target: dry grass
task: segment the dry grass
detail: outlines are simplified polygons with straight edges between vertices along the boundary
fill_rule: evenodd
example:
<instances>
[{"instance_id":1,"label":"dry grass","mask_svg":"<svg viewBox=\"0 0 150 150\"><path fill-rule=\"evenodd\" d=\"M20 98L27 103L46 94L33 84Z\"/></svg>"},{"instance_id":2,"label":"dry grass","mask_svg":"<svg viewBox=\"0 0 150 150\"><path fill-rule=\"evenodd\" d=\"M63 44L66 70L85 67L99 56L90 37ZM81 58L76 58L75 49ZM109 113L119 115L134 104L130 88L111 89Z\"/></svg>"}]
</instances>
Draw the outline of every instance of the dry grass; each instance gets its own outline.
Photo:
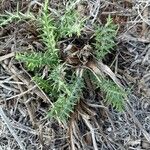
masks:
<instances>
[{"instance_id":1,"label":"dry grass","mask_svg":"<svg viewBox=\"0 0 150 150\"><path fill-rule=\"evenodd\" d=\"M34 150L32 149L41 150L39 149L48 150L77 149L90 150L94 149L109 150L139 150L150 149L150 92L150 38L150 29L149 31L150 20L149 11L150 1L148 0L137 1L133 0L96 0L84 1L84 5L79 4L78 8L82 15L86 14L91 16L87 28L95 21L97 21L101 24L105 23L106 15L111 14L115 22L120 26L117 39L118 44L117 49L117 53L112 62L111 67L124 86L131 87L132 91L127 101L126 111L122 113L117 112L111 108L108 109L103 102L101 97L100 92L94 93L92 82L91 84L87 77L87 84L89 89L88 98L84 99L76 106L76 110L72 115L70 120L67 126L60 124L54 120L45 117L51 103L49 99L41 89L32 81L30 76L20 63L15 61L14 56L15 51L28 50L33 49L40 50L43 48L37 36L38 35L34 22L18 22L12 23L0 29L0 136L0 149L5 150L17 150L21 149ZM20 4L20 10L25 13L29 7L35 14L42 5L42 1L35 1L31 2L23 1ZM16 11L16 1L5 0L0 2L0 13L7 11ZM54 14L58 8L63 10L63 8L66 3L65 1L53 0L50 6ZM95 96L98 99L95 101Z\"/></svg>"}]
</instances>

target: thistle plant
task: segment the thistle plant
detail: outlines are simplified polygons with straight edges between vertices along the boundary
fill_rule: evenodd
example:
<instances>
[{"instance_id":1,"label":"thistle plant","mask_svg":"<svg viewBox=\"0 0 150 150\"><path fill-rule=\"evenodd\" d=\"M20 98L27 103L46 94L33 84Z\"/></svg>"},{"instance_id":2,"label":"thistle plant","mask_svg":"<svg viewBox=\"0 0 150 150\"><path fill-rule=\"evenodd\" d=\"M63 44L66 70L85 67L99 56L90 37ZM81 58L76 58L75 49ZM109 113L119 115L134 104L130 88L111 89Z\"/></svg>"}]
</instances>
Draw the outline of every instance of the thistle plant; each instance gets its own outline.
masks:
<instances>
[{"instance_id":1,"label":"thistle plant","mask_svg":"<svg viewBox=\"0 0 150 150\"><path fill-rule=\"evenodd\" d=\"M37 20L39 28L40 34L41 41L45 46L45 52L39 52L19 54L15 55L17 59L25 63L28 69L32 71L43 68L45 66L47 66L49 70L49 74L44 80L39 74L32 78L51 98L54 104L50 109L49 116L54 118L62 122L66 122L70 115L73 111L75 106L80 99L84 90L82 89L86 89L86 84L84 83L84 79L86 72L86 68L88 68L88 61L91 61L88 56L92 57L93 62L103 59L112 50L115 45L114 39L116 35L117 29L116 25L114 25L109 15L107 22L104 26L100 26L96 25L94 36L95 43L91 45L90 52L86 53L82 51L88 47L84 45L84 48L78 48L76 45L70 46L69 50L71 54L66 55L64 51L61 52L66 56L62 58L60 54L60 50L58 44L61 39L66 39L69 37L74 37L78 38L83 32L84 24L85 19L81 19L80 16L73 6L71 9L66 9L64 15L59 18L54 16L49 12L48 7L49 1L45 0L44 9L43 7L42 13ZM126 92L118 87L114 82L110 80L107 76L103 77L91 71L93 77L89 78L94 82L104 95L104 100L120 111L124 109L124 99L126 96ZM82 70L79 75L78 70ZM91 56L95 55L95 57Z\"/></svg>"},{"instance_id":2,"label":"thistle plant","mask_svg":"<svg viewBox=\"0 0 150 150\"><path fill-rule=\"evenodd\" d=\"M64 88L63 94L60 94L57 100L54 104L54 106L51 110L49 114L49 116L52 116L58 120L65 122L70 115L71 112L73 112L74 108L75 105L80 98L82 91L83 83L82 78L78 77L76 77L73 81L73 82L68 84L67 82L65 85L61 85L65 87Z\"/></svg>"},{"instance_id":3,"label":"thistle plant","mask_svg":"<svg viewBox=\"0 0 150 150\"><path fill-rule=\"evenodd\" d=\"M107 54L111 52L111 51L114 47L115 46L115 42L114 40L116 36L117 32L117 25L114 25L112 20L110 16L107 18L107 22L104 26L98 27L100 26L96 26L95 34L95 38L96 42L94 43L96 50L95 52L96 58L101 59L103 59Z\"/></svg>"},{"instance_id":4,"label":"thistle plant","mask_svg":"<svg viewBox=\"0 0 150 150\"><path fill-rule=\"evenodd\" d=\"M99 85L99 86L102 91L103 92L105 93L105 97L104 100L114 107L119 111L123 111L125 105L124 102L124 98L126 97L126 93L125 91L120 89L115 83L110 80L103 79Z\"/></svg>"},{"instance_id":5,"label":"thistle plant","mask_svg":"<svg viewBox=\"0 0 150 150\"><path fill-rule=\"evenodd\" d=\"M93 81L96 86L96 88L102 89L101 90L101 91L104 95L104 101L116 108L120 112L124 110L124 108L125 104L124 99L127 95L127 94L124 90L117 86L114 82L109 79L98 76L94 74L94 77L93 74L90 74L91 80Z\"/></svg>"},{"instance_id":6,"label":"thistle plant","mask_svg":"<svg viewBox=\"0 0 150 150\"><path fill-rule=\"evenodd\" d=\"M72 37L75 33L75 35L79 36L81 35L81 31L82 31L85 19L86 18L81 18L79 14L74 10L68 10L70 11L66 11L64 15L60 18L59 35L61 37Z\"/></svg>"}]
</instances>

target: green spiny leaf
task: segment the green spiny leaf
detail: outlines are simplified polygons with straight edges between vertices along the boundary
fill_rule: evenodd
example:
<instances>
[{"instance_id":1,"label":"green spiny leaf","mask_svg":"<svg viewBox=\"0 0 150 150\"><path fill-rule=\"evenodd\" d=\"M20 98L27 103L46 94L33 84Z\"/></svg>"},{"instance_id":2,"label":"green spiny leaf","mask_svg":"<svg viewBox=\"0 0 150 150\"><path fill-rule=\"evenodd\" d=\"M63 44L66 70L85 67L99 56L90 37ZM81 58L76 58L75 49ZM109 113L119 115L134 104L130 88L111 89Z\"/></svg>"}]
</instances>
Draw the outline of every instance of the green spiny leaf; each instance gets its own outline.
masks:
<instances>
[{"instance_id":1,"label":"green spiny leaf","mask_svg":"<svg viewBox=\"0 0 150 150\"><path fill-rule=\"evenodd\" d=\"M103 81L100 83L100 87L102 91L106 94L105 100L119 111L123 111L124 109L125 103L124 105L124 100L127 95L125 91L121 89L113 82L107 79L108 80L104 79L100 81Z\"/></svg>"},{"instance_id":2,"label":"green spiny leaf","mask_svg":"<svg viewBox=\"0 0 150 150\"><path fill-rule=\"evenodd\" d=\"M94 43L96 49L95 54L98 60L99 59L103 59L109 52L110 54L110 50L112 50L112 48L116 45L114 40L116 36L117 30L117 26L113 24L113 22L111 18L110 19L110 15L107 20L107 22L104 26L98 27L100 26L96 26L95 37L96 43Z\"/></svg>"},{"instance_id":3,"label":"green spiny leaf","mask_svg":"<svg viewBox=\"0 0 150 150\"><path fill-rule=\"evenodd\" d=\"M60 35L59 36L60 38L65 37L72 37L75 33L75 35L80 36L82 29L83 31L83 27L85 19L86 18L81 18L79 14L73 9L70 10L69 8L69 12L68 10L60 19L60 23L59 21L60 26L59 27L59 31Z\"/></svg>"},{"instance_id":4,"label":"green spiny leaf","mask_svg":"<svg viewBox=\"0 0 150 150\"><path fill-rule=\"evenodd\" d=\"M42 67L46 65L48 65L50 69L53 65L52 61L53 63L53 60L49 57L47 56L43 53L39 52L37 53L33 52L31 53L25 53L23 54L19 53L16 55L16 59L21 60L19 61L25 62L25 65L26 63L28 69L32 71L33 71L38 68Z\"/></svg>"},{"instance_id":5,"label":"green spiny leaf","mask_svg":"<svg viewBox=\"0 0 150 150\"><path fill-rule=\"evenodd\" d=\"M97 88L101 88L100 89L104 94L104 99L107 103L111 105L119 111L123 111L124 110L125 102L126 101L124 101L127 95L127 94L124 90L119 87L112 81L111 80L96 76L92 74L89 75L92 77L90 77L92 81L93 81L96 86L97 84Z\"/></svg>"},{"instance_id":6,"label":"green spiny leaf","mask_svg":"<svg viewBox=\"0 0 150 150\"><path fill-rule=\"evenodd\" d=\"M54 107L52 108L51 109L49 113L49 117L50 116L56 119L57 119L62 122L66 122L66 121L70 115L71 112L73 112L74 106L79 99L83 85L82 79L81 78L77 78L77 79L73 81L75 82L71 84L73 85L66 85L66 86L70 92L65 94L60 94L58 100L54 103Z\"/></svg>"},{"instance_id":7,"label":"green spiny leaf","mask_svg":"<svg viewBox=\"0 0 150 150\"><path fill-rule=\"evenodd\" d=\"M40 76L34 76L33 79L39 86L39 87L45 91L47 93L51 92L52 91L51 87L51 83L47 80L44 79Z\"/></svg>"}]
</instances>

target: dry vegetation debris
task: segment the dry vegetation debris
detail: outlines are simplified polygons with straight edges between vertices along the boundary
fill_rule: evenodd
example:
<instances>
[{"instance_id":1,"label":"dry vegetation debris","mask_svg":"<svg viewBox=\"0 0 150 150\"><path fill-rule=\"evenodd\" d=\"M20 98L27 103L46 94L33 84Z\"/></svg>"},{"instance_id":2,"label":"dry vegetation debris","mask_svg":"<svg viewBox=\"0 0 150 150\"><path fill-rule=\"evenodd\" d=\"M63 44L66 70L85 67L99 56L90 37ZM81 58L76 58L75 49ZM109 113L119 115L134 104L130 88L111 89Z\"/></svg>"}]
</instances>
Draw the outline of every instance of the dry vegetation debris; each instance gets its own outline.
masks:
<instances>
[{"instance_id":1,"label":"dry vegetation debris","mask_svg":"<svg viewBox=\"0 0 150 150\"><path fill-rule=\"evenodd\" d=\"M97 101L94 101L95 92L92 84L87 78L86 82L89 89L88 98L84 99L76 105L75 111L71 116L67 125L65 126L50 118L47 118L45 114L48 112L51 102L47 95L36 85L34 81L31 81L31 77L22 64L17 62L14 57L14 52L34 49L37 51L43 49L43 45L40 42L36 28L36 24L34 22L22 21L16 21L0 28L0 136L0 149L5 150L11 149L14 150L25 149L30 150L37 149L50 149L54 150L69 149L76 150L74 149L105 150L138 150L150 149L150 91L150 32L149 28L150 24L150 18L149 14L150 4L150 0L94 0L85 1L82 4L78 3L78 11L83 15L89 15L90 17L88 27L95 21L99 22L99 24L105 24L107 16L111 14L115 23L120 25L119 31L117 37L117 42L118 42L116 54L108 56L105 61L113 70L124 86L131 88L131 93L128 98L125 112L118 112L110 107L109 109L102 100L100 92L97 92ZM31 11L36 14L43 5L43 1L30 1L22 0L19 4L19 11L25 13L30 8ZM18 2L9 0L2 1L0 3L0 13L9 12L16 12ZM52 0L49 8L53 13L57 14L57 10L63 11L67 1L56 0ZM110 65L110 59L112 62Z\"/></svg>"}]
</instances>

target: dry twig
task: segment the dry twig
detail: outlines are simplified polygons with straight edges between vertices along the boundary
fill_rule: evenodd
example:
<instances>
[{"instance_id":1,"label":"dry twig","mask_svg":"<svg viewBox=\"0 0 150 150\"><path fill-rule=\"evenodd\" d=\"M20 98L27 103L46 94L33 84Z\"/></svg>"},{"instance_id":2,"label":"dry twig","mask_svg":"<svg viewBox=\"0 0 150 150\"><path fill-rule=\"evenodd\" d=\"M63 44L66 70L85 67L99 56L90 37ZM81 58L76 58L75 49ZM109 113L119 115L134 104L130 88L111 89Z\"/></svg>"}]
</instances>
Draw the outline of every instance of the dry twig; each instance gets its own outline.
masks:
<instances>
[{"instance_id":1,"label":"dry twig","mask_svg":"<svg viewBox=\"0 0 150 150\"><path fill-rule=\"evenodd\" d=\"M21 141L21 140L17 135L12 127L10 122L4 112L1 106L0 107L0 115L7 126L9 130L17 142L21 149L21 150L25 150L25 148Z\"/></svg>"}]
</instances>

